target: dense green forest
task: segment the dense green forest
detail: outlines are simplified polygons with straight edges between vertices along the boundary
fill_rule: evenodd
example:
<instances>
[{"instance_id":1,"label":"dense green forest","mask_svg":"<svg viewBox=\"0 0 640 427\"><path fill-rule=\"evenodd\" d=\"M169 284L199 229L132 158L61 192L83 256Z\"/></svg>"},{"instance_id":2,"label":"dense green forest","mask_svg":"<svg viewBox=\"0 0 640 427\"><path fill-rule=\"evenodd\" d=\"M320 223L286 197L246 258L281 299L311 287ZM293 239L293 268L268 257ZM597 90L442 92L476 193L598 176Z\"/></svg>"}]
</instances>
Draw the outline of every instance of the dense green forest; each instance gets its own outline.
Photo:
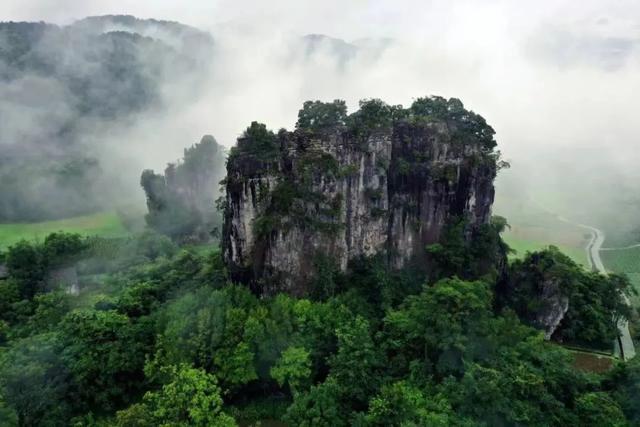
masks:
<instances>
[{"instance_id":1,"label":"dense green forest","mask_svg":"<svg viewBox=\"0 0 640 427\"><path fill-rule=\"evenodd\" d=\"M0 427L377 427L516 427L533 426L640 427L640 360L633 345L640 343L640 256L635 138L640 130L633 109L638 82L639 6L603 4L512 6L507 2L264 2L64 2L4 0L2 19L27 19L41 22L0 22ZM75 18L107 7L171 20L139 19L127 14ZM327 31L344 39L307 31Z\"/></svg>"},{"instance_id":2,"label":"dense green forest","mask_svg":"<svg viewBox=\"0 0 640 427\"><path fill-rule=\"evenodd\" d=\"M499 216L470 228L466 217L449 216L437 242L427 246L419 260L394 269L383 254L353 257L345 271L326 258L319 263L307 294L297 297L287 293L268 294L232 280L220 250L212 243L195 245L184 236L212 225L223 213L195 209L214 202L206 169L220 159L220 148L211 136L185 150L184 162L168 168L163 177L147 170L141 178L149 200L148 231L125 238L84 237L65 232L52 233L41 242L22 240L0 255L0 424L10 426L222 426L245 425L335 426L543 426L556 425L613 426L640 425L640 358L625 362L606 357L604 370L581 365L573 348L608 351L618 335L618 320L636 318L623 298L633 292L626 277L588 272L553 246L508 263L509 248L499 236L509 225ZM347 117L343 102L307 103L300 112L298 125L306 132L323 132L327 123L344 122L357 136L401 110L373 100L362 103L363 109ZM422 98L413 105L425 114L413 120L461 120L470 125L461 137L479 141L490 153L494 146L493 132L479 115L467 114L458 100ZM251 146L251 160L272 162L275 134L255 122L242 137L265 143ZM193 198L181 198L191 190Z\"/></svg>"},{"instance_id":3,"label":"dense green forest","mask_svg":"<svg viewBox=\"0 0 640 427\"><path fill-rule=\"evenodd\" d=\"M535 289L521 284L541 273L559 280L570 301L581 301L561 329L564 338L597 345L616 336L614 317L622 315L619 294L609 291L609 278L583 271L553 248L512 264L504 280L520 290L514 297L506 299L490 276L478 277L464 267L502 245L498 233L504 222L497 221L486 229L486 237L461 246L454 229L442 240L437 259L438 274L427 277L413 271L390 271L377 257L355 260L348 273L329 272L317 284L319 291L305 299L281 295L259 299L245 287L229 283L218 249L178 248L166 237L150 232L127 239L107 240L60 233L50 235L42 244L21 242L3 254L9 277L0 282L0 344L0 424L25 426L102 425L135 426L178 425L233 425L275 419L291 425L635 425L640 421L637 405L640 389L640 359L618 364L603 374L584 372L575 368L570 352L544 336L530 324L523 298L535 301ZM47 284L51 270L75 264L83 291L78 298ZM623 292L628 289L624 279L616 278Z\"/></svg>"}]
</instances>

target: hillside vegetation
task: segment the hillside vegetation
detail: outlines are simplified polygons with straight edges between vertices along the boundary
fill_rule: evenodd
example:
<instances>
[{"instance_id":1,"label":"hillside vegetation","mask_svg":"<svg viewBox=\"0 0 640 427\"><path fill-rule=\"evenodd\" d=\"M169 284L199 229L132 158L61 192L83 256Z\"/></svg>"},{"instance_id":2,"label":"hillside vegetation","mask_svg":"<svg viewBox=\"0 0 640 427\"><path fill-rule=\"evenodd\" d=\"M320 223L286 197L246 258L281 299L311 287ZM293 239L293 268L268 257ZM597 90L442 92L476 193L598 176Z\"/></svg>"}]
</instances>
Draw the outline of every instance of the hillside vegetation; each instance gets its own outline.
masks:
<instances>
[{"instance_id":1,"label":"hillside vegetation","mask_svg":"<svg viewBox=\"0 0 640 427\"><path fill-rule=\"evenodd\" d=\"M41 241L18 241L0 255L3 273L0 279L0 424L12 426L116 426L120 427L274 425L307 426L616 426L639 425L640 358L626 362L584 357L557 344L607 350L618 335L617 321L633 316L623 297L634 293L626 277L588 272L553 246L508 263L509 248L501 238L508 220L495 216L471 228L463 212L446 216L439 236L405 265L393 265L384 249L349 259L346 268L320 257L305 293L280 292L264 293L260 286L249 286L233 278L221 250L189 247L151 230L121 238L85 237L78 234L52 233ZM250 156L253 162L273 164L275 135L256 123L252 149ZM321 124L327 110L303 108L300 117L308 124ZM283 196L266 215L275 220L291 219L276 216L290 208Z\"/></svg>"},{"instance_id":2,"label":"hillside vegetation","mask_svg":"<svg viewBox=\"0 0 640 427\"><path fill-rule=\"evenodd\" d=\"M131 200L124 200L133 193L126 180L132 174L128 149L139 141L129 140L123 151L120 141L143 114L152 111L163 111L169 102L167 85L189 94L187 83L194 84L214 44L209 34L181 24L119 16L107 16L86 19L67 26L58 26L44 23L0 22L0 182L0 222L51 220L94 213Z\"/></svg>"},{"instance_id":3,"label":"hillside vegetation","mask_svg":"<svg viewBox=\"0 0 640 427\"><path fill-rule=\"evenodd\" d=\"M379 259L362 259L346 274L333 273L322 280L334 282L334 294L296 298L282 294L259 299L245 287L230 284L218 251L202 253L179 249L167 239L150 233L126 240L84 239L78 236L60 234L48 237L41 246L23 242L12 247L4 256L11 276L0 283L0 420L6 425L154 426L169 422L179 425L247 425L263 420L282 420L288 425L561 425L623 425L637 419L634 385L640 375L638 360L593 373L575 369L573 354L544 339L541 332L529 326L527 317L518 318L511 310L498 310L492 282L443 276L432 281L408 271L390 272ZM47 286L47 270L76 264L82 289L81 299ZM552 277L561 271L565 281L583 280L568 260L552 253L539 258L547 260L546 274ZM443 241L447 255L440 258L443 273L456 274L454 258L475 256ZM600 321L579 310L570 315L577 324L610 325L606 315ZM578 293L604 297L599 289L583 288ZM516 264L512 274L530 274ZM589 306L605 310L595 299ZM601 278L595 274L589 280L596 284Z\"/></svg>"}]
</instances>

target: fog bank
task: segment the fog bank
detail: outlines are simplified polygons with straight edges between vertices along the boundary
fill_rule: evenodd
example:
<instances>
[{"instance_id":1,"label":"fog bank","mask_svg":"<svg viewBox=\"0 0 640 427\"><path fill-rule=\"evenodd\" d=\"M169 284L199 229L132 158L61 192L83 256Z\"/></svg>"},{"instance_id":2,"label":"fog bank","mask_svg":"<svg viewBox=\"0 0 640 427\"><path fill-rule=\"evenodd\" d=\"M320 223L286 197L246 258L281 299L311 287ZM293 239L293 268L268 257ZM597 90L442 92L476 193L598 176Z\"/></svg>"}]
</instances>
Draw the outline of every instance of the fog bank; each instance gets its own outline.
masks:
<instances>
[{"instance_id":1,"label":"fog bank","mask_svg":"<svg viewBox=\"0 0 640 427\"><path fill-rule=\"evenodd\" d=\"M128 164L132 181L141 167L161 168L168 160L179 158L182 149L208 132L229 147L253 119L264 122L274 129L293 126L298 109L306 99L345 99L353 111L361 98L379 97L390 103L409 104L413 98L431 94L460 98L467 107L483 115L496 130L499 147L513 166L498 179L498 210L512 199L541 199L563 213L585 221L626 223L626 213L637 213L638 175L635 168L640 156L636 140L640 132L640 122L635 118L640 86L640 4L632 1L584 1L577 7L575 2L441 1L383 1L327 2L189 1L178 3L166 1L56 2L55 9L48 1L9 1L0 6L2 19L45 19L64 24L87 15L118 12L179 21L210 31L216 43L210 64L196 90L186 95L184 86L162 85L167 109L146 111L131 128L111 129L95 143L102 147L105 163ZM303 37L309 34L323 34L335 38Z\"/></svg>"}]
</instances>

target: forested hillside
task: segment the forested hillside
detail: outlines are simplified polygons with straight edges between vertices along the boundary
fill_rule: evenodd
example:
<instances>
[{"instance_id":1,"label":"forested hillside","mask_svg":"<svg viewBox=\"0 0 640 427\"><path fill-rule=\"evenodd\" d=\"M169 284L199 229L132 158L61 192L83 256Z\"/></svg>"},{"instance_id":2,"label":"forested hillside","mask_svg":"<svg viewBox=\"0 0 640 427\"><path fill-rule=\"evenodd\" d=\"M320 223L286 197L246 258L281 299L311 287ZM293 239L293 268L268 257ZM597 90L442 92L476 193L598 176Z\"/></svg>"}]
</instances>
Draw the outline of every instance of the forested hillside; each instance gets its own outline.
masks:
<instances>
[{"instance_id":1,"label":"forested hillside","mask_svg":"<svg viewBox=\"0 0 640 427\"><path fill-rule=\"evenodd\" d=\"M105 159L116 158L116 148L103 146L114 129L123 133L142 113L164 108L167 97L166 85L170 83L188 92L186 82L193 84L204 63L210 60L213 41L207 33L176 23L138 19L126 16L107 16L86 19L64 27L42 23L10 22L0 23L0 195L0 222L56 219L92 212L123 200L129 194L120 181L123 171L111 171L112 164L105 165Z\"/></svg>"},{"instance_id":2,"label":"forested hillside","mask_svg":"<svg viewBox=\"0 0 640 427\"><path fill-rule=\"evenodd\" d=\"M608 357L602 370L580 365L578 355L561 344L604 349L618 336L617 320L633 317L622 296L632 293L627 278L587 272L553 247L510 263L500 233L508 226L505 218L488 217L470 226L468 204L460 202L460 210L447 210L437 235L429 234L423 251L410 252L410 247L399 247L408 262L398 265L383 244L373 252L347 257L344 269L327 258L318 259L307 286L295 291L275 286L265 293L259 280L264 271L253 266L253 280L246 283L229 274L230 259L214 246L180 246L155 231L120 239L89 238L57 232L41 242L19 242L2 254L0 274L0 424L26 426L290 425L295 426L459 426L640 425L639 396L640 358L625 363ZM367 131L408 120L429 127L450 119L451 129L472 119L486 132L462 132L446 144L482 144L492 154L495 142L486 122L457 101L423 97L416 105L429 108L411 117L366 114L369 105L380 107L375 111L407 111L376 100L347 117L345 127L366 117ZM281 130L281 145L267 126L254 123L240 139L231 156L250 153L246 175L226 176L227 196L238 189L230 179L261 183L262 176L251 171L281 171L271 183L285 182L294 187L313 181L314 174L294 173L275 158L292 136ZM270 194L272 203L258 206L257 219L265 213L274 219L256 250L265 250L271 240L299 227L309 237L332 230L313 228L316 223L285 222L302 219L289 211L314 193L296 193L289 199ZM430 175L432 165L424 158L396 178L407 188L403 208L415 213L420 188L410 184L417 176L445 196L456 202L455 172ZM307 103L300 112L298 126L305 132L329 118L328 111L344 111L339 103ZM371 135L366 131L354 149L362 151ZM228 217L239 214L227 203L220 204ZM307 201L312 209L320 209L324 200ZM187 164L197 146L186 151L183 166ZM258 220L246 227L266 227ZM248 189L240 195L259 198ZM397 140L410 145L411 137Z\"/></svg>"}]
</instances>

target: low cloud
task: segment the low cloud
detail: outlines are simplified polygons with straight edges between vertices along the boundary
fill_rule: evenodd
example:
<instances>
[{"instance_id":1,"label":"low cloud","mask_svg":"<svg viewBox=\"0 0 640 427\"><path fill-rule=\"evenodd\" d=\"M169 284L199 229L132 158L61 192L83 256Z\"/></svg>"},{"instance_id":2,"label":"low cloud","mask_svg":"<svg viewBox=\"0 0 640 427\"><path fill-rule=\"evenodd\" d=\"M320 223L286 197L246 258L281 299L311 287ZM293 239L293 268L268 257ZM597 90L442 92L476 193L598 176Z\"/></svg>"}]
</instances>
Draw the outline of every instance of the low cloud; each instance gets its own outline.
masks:
<instances>
[{"instance_id":1,"label":"low cloud","mask_svg":"<svg viewBox=\"0 0 640 427\"><path fill-rule=\"evenodd\" d=\"M125 13L184 22L209 31L216 41L210 64L191 93L181 85L171 86L171 77L163 83L165 109L151 109L138 118L132 127L110 129L98 140L107 161L130 164L131 181L142 167L162 168L165 162L180 157L182 149L209 132L228 147L253 119L267 123L270 128L292 127L301 104L307 99L345 99L353 111L361 98L379 97L390 103L409 104L415 97L433 94L459 98L470 108L486 117L496 130L500 148L513 167L498 179L500 204L510 197L550 192L566 194L566 204L557 208L595 214L597 222L616 210L602 207L621 203L611 185L637 193L639 151L636 147L640 126L637 95L640 91L640 3L629 1L612 2L589 0L577 4L568 0L554 2L388 1L320 2L196 1L176 2L154 1L65 2L54 9L43 0L9 1L0 6L0 16L11 19L52 20L62 24L90 14ZM341 40L304 38L309 34L324 34Z\"/></svg>"}]
</instances>

